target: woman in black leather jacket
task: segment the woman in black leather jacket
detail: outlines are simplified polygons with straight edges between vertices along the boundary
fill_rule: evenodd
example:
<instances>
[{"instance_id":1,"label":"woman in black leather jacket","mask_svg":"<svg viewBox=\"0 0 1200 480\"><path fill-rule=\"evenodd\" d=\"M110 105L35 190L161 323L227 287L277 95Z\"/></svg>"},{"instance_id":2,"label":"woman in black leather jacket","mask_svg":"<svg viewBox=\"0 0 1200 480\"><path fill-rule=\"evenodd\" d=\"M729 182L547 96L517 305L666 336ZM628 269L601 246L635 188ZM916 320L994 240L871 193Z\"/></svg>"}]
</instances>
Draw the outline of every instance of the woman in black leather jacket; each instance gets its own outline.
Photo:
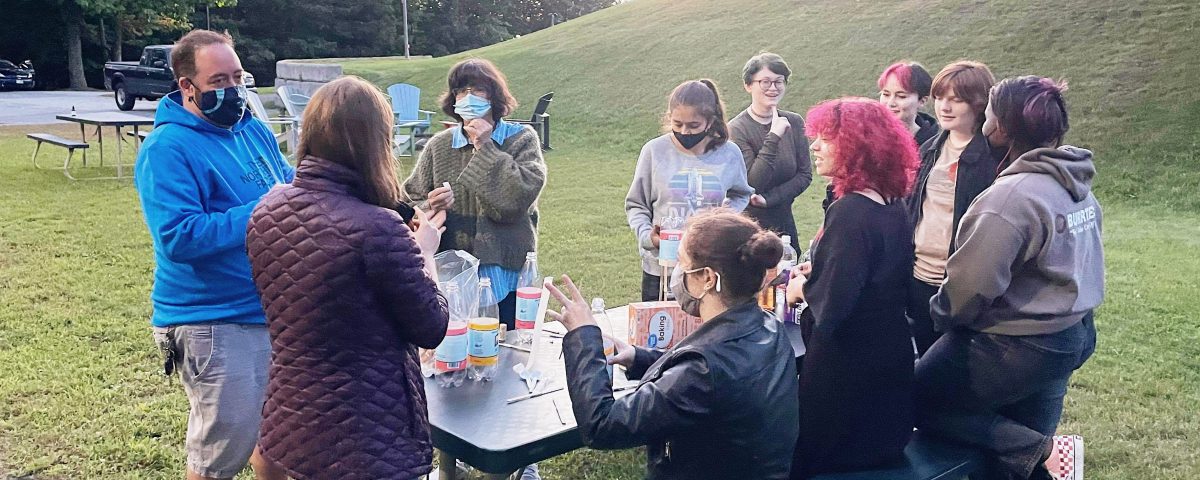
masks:
<instances>
[{"instance_id":1,"label":"woman in black leather jacket","mask_svg":"<svg viewBox=\"0 0 1200 480\"><path fill-rule=\"evenodd\" d=\"M721 209L693 216L686 231L670 286L684 311L703 319L702 326L666 352L637 348L616 340L618 352L612 361L626 367L627 377L641 379L636 391L615 400L602 348L602 336L582 295L567 275L562 278L570 297L550 284L550 292L565 307L549 314L569 329L563 341L568 386L577 422L585 444L595 449L620 449L647 445L647 479L787 479L798 428L798 386L793 351L778 321L759 307L754 295L762 286L766 270L775 266L783 253L780 239L740 214Z\"/></svg>"}]
</instances>

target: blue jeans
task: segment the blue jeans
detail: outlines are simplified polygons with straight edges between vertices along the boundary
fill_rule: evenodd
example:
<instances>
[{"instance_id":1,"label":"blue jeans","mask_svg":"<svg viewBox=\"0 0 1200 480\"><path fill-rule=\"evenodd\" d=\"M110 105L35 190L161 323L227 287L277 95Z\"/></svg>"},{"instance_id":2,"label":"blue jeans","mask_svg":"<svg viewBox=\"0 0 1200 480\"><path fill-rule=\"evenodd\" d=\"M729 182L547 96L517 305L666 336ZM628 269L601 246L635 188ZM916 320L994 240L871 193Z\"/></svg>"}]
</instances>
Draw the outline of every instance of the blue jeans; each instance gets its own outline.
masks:
<instances>
[{"instance_id":1,"label":"blue jeans","mask_svg":"<svg viewBox=\"0 0 1200 480\"><path fill-rule=\"evenodd\" d=\"M1069 377L1094 352L1096 337L1092 314L1088 314L1080 323L1055 334L1028 336L1009 336L988 334L962 329L951 331L940 337L918 362L916 367L918 426L921 430L950 440L979 447L991 454L984 478L1007 479L1028 479L1036 473L1045 474L1042 464L1060 419Z\"/></svg>"}]
</instances>

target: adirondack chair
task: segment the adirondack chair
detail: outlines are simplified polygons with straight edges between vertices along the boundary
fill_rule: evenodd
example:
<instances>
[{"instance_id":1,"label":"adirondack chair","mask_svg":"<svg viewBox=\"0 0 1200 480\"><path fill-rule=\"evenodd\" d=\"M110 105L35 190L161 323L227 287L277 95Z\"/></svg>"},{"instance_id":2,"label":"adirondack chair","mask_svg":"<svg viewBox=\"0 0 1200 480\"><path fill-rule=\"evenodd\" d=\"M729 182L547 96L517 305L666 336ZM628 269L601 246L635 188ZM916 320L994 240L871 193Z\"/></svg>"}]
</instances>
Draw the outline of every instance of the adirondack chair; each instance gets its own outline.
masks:
<instances>
[{"instance_id":1,"label":"adirondack chair","mask_svg":"<svg viewBox=\"0 0 1200 480\"><path fill-rule=\"evenodd\" d=\"M276 139L277 143L286 143L288 149L289 155L294 155L298 144L299 120L293 117L271 117L262 100L257 92L250 91L248 101L249 108L254 116L266 123L270 126ZM283 126L282 131L275 132L275 125Z\"/></svg>"},{"instance_id":2,"label":"adirondack chair","mask_svg":"<svg viewBox=\"0 0 1200 480\"><path fill-rule=\"evenodd\" d=\"M541 138L541 148L544 150L551 150L550 141L550 116L547 111L553 98L554 93L550 92L539 98L530 121L512 120L508 120L512 122L531 125Z\"/></svg>"},{"instance_id":3,"label":"adirondack chair","mask_svg":"<svg viewBox=\"0 0 1200 480\"><path fill-rule=\"evenodd\" d=\"M276 92L280 99L289 117L296 119L298 122L302 122L302 116L305 108L310 100L310 97L296 92L290 87L285 85L277 87Z\"/></svg>"},{"instance_id":4,"label":"adirondack chair","mask_svg":"<svg viewBox=\"0 0 1200 480\"><path fill-rule=\"evenodd\" d=\"M420 89L412 85L400 83L389 86L387 90L388 94L391 98L392 109L395 116L395 124L394 143L398 149L398 154L408 156L415 154L416 138L429 130L433 113L434 112L420 109Z\"/></svg>"}]
</instances>

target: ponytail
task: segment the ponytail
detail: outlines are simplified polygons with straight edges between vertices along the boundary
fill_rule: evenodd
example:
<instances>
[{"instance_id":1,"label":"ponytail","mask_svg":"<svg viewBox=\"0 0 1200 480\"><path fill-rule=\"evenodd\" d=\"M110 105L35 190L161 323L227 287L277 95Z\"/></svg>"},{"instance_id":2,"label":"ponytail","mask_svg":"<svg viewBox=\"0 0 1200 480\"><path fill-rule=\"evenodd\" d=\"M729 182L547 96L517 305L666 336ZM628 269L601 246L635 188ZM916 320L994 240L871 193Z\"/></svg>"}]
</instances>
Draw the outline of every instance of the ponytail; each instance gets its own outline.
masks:
<instances>
[{"instance_id":1,"label":"ponytail","mask_svg":"<svg viewBox=\"0 0 1200 480\"><path fill-rule=\"evenodd\" d=\"M711 139L705 151L711 151L726 142L729 138L728 126L725 119L725 108L723 102L721 101L718 89L713 80L709 79L700 79L699 81L709 88L712 92L713 96L713 110L714 112L709 129Z\"/></svg>"}]
</instances>

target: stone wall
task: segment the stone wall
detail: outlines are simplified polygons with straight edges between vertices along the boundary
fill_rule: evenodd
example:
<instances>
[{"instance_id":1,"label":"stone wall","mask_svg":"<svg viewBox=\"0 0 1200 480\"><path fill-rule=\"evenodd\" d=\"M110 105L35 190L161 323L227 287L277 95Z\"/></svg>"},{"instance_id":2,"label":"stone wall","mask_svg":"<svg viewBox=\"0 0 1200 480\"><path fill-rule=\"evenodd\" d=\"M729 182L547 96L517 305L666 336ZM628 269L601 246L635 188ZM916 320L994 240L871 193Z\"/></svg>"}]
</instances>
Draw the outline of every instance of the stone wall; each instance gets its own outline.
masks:
<instances>
[{"instance_id":1,"label":"stone wall","mask_svg":"<svg viewBox=\"0 0 1200 480\"><path fill-rule=\"evenodd\" d=\"M314 91L322 85L342 76L343 72L342 66L338 64L316 63L307 63L303 60L283 60L276 63L276 87L286 86L298 93L311 96Z\"/></svg>"}]
</instances>

